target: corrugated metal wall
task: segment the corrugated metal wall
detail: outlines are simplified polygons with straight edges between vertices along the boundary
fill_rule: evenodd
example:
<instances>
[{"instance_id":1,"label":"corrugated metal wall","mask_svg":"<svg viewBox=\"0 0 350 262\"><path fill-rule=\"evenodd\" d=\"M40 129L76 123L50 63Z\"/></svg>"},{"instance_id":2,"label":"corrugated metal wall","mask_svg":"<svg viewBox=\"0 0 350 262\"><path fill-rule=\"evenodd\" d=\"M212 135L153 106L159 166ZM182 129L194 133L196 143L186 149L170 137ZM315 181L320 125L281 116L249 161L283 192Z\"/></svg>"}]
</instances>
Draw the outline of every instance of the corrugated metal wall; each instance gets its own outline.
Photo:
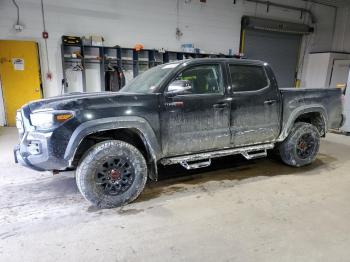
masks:
<instances>
[{"instance_id":1,"label":"corrugated metal wall","mask_svg":"<svg viewBox=\"0 0 350 262\"><path fill-rule=\"evenodd\" d=\"M299 56L299 52L301 41L301 35L257 30L247 29L249 30L245 30L244 42L244 54L250 59L254 59L266 61L270 64L276 75L279 86L284 87L291 87L295 85L295 79L297 68L297 64Z\"/></svg>"}]
</instances>

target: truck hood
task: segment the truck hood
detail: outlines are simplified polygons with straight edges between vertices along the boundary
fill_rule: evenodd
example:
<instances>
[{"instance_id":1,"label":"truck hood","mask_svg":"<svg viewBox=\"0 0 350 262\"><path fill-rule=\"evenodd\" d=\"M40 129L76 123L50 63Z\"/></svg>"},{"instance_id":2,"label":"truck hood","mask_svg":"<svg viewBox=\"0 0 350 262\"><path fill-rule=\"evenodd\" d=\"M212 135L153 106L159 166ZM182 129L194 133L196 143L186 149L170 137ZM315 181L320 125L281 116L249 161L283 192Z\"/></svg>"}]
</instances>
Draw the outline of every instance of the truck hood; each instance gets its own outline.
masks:
<instances>
[{"instance_id":1,"label":"truck hood","mask_svg":"<svg viewBox=\"0 0 350 262\"><path fill-rule=\"evenodd\" d=\"M79 108L89 106L91 102L95 102L99 100L104 100L100 102L106 103L115 102L118 97L127 95L126 93L108 92L93 92L89 93L73 93L60 96L52 97L50 98L37 100L29 103L28 105L31 111L34 112L50 110L70 110L75 108Z\"/></svg>"}]
</instances>

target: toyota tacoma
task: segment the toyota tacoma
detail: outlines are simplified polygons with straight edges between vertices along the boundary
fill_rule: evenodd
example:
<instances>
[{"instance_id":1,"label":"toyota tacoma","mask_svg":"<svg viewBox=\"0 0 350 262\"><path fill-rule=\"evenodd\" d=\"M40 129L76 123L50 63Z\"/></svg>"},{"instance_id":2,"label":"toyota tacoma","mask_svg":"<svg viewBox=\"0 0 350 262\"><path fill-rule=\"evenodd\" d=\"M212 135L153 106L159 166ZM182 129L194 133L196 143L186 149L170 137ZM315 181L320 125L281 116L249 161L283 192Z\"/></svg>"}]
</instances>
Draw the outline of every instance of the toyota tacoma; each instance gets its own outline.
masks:
<instances>
[{"instance_id":1,"label":"toyota tacoma","mask_svg":"<svg viewBox=\"0 0 350 262\"><path fill-rule=\"evenodd\" d=\"M319 149L320 137L324 137L330 128L339 128L343 122L341 95L341 89L287 88L279 88L272 70L268 64L260 61L219 58L207 58L177 61L157 66L139 75L118 92L107 92L71 94L35 101L25 105L17 112L16 121L21 141L14 149L15 161L37 170L50 170L56 172L66 170L76 170L76 180L79 190L86 199L95 205L104 208L117 207L128 203L137 198L145 186L147 179L157 180L157 166L162 165L181 164L186 170L209 166L213 158L236 154L242 154L247 160L266 156L268 150L275 148L284 164L296 167L307 165L314 161Z\"/></svg>"}]
</instances>

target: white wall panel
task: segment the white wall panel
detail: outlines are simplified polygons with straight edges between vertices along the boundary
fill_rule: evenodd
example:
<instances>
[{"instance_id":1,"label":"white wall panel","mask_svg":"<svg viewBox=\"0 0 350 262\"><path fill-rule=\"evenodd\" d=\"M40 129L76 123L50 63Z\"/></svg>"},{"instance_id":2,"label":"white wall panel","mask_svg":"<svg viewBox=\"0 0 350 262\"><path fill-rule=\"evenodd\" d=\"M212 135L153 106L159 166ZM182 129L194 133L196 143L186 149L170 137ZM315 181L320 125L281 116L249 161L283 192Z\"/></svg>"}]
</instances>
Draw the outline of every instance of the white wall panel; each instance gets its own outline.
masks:
<instances>
[{"instance_id":1,"label":"white wall panel","mask_svg":"<svg viewBox=\"0 0 350 262\"><path fill-rule=\"evenodd\" d=\"M207 4L202 4L197 0L186 1L180 0L179 13L177 17L177 0L74 0L44 0L46 15L47 31L49 32L48 51L50 62L50 67L54 77L51 81L45 79L46 69L46 55L41 34L43 29L42 24L40 6L40 0L17 0L21 10L21 22L26 27L22 33L17 33L12 29L16 19L16 11L10 0L1 0L0 5L0 39L28 39L38 41L40 46L41 61L45 97L60 94L62 74L60 52L60 39L63 34L80 36L96 34L101 35L105 38L105 45L117 45L129 47L137 43L143 43L146 48L163 48L171 50L179 50L181 44L190 42L207 52L217 52L228 53L229 48L238 51L240 38L240 23L242 15L253 15L296 22L308 21L304 17L300 20L300 13L286 9L270 7L269 14L265 11L267 6L239 0L235 6L232 0L207 0ZM308 51L319 51L332 46L333 14L329 7L309 3L318 19L316 32L313 36L314 40L308 47ZM306 8L307 2L300 0L273 0L277 2ZM184 35L180 40L176 40L175 33L177 22Z\"/></svg>"},{"instance_id":2,"label":"white wall panel","mask_svg":"<svg viewBox=\"0 0 350 262\"><path fill-rule=\"evenodd\" d=\"M333 45L333 49L338 51L345 52L350 52L350 7L344 7L338 9L336 24L335 36L334 38Z\"/></svg>"}]
</instances>

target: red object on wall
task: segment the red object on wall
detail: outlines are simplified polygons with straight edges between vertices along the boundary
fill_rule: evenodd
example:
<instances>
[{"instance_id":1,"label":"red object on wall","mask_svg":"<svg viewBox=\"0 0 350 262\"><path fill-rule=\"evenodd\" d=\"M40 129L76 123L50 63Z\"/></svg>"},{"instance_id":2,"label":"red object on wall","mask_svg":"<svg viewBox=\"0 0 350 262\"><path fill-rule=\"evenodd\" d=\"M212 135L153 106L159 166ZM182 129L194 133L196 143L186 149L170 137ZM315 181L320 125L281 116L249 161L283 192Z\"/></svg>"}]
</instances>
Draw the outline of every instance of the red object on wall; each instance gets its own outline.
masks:
<instances>
[{"instance_id":1,"label":"red object on wall","mask_svg":"<svg viewBox=\"0 0 350 262\"><path fill-rule=\"evenodd\" d=\"M48 80L52 80L53 76L54 75L50 72L49 71L46 75L46 77Z\"/></svg>"},{"instance_id":2,"label":"red object on wall","mask_svg":"<svg viewBox=\"0 0 350 262\"><path fill-rule=\"evenodd\" d=\"M46 31L42 32L42 36L44 39L48 39L49 35L48 32L44 32Z\"/></svg>"}]
</instances>

